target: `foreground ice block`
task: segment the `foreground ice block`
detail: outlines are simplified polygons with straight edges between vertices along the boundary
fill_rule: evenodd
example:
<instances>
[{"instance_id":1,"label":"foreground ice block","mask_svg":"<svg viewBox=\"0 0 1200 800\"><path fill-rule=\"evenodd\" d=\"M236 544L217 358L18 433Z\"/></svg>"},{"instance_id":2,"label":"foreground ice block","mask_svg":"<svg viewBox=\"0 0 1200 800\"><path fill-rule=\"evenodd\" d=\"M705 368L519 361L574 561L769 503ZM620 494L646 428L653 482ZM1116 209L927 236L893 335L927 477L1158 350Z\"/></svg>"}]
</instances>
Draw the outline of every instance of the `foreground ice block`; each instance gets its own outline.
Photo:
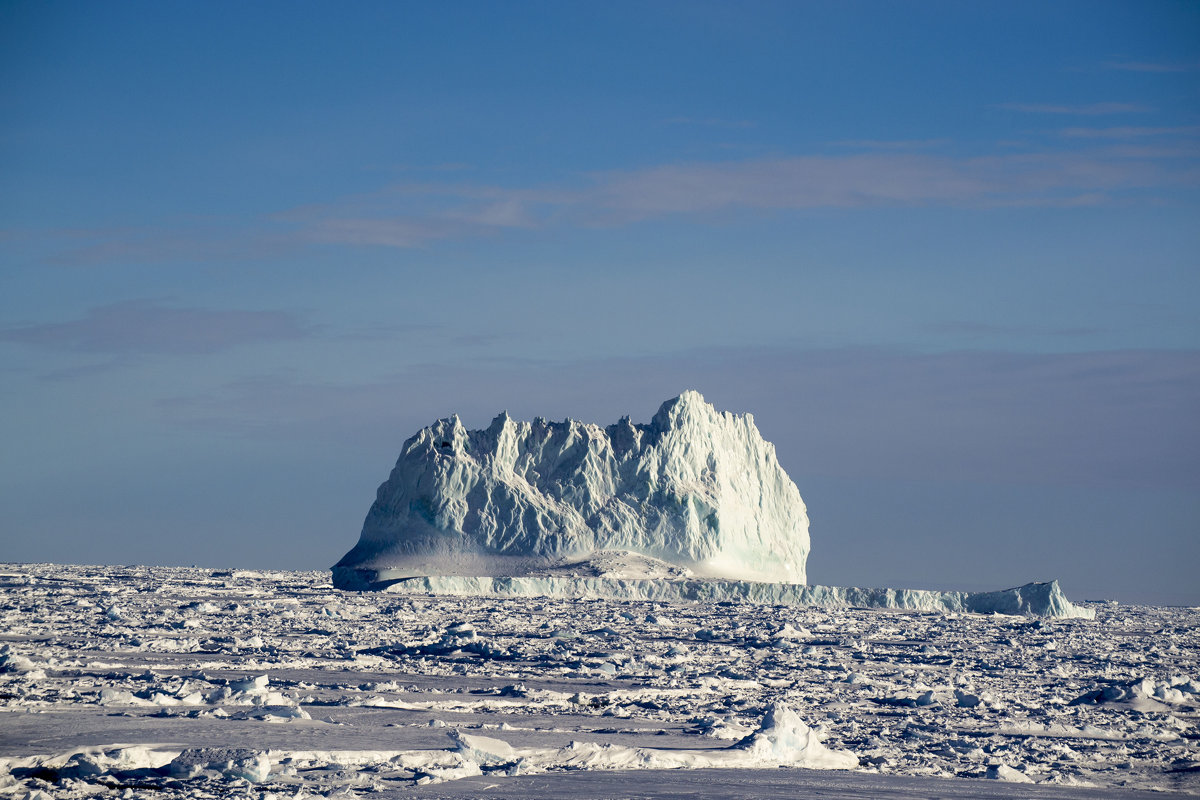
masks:
<instances>
[{"instance_id":1,"label":"foreground ice block","mask_svg":"<svg viewBox=\"0 0 1200 800\"><path fill-rule=\"evenodd\" d=\"M599 551L620 551L643 555L701 576L802 585L809 548L808 517L798 489L778 463L773 445L763 440L751 416L717 411L696 392L690 390L664 403L649 424L633 424L628 417L606 427L569 420L520 422L502 412L486 430L467 430L456 415L436 422L405 441L396 465L368 513L357 545L332 569L336 587L359 588L377 583L383 577L454 576L494 577L527 575L536 570L583 559Z\"/></svg>"}]
</instances>

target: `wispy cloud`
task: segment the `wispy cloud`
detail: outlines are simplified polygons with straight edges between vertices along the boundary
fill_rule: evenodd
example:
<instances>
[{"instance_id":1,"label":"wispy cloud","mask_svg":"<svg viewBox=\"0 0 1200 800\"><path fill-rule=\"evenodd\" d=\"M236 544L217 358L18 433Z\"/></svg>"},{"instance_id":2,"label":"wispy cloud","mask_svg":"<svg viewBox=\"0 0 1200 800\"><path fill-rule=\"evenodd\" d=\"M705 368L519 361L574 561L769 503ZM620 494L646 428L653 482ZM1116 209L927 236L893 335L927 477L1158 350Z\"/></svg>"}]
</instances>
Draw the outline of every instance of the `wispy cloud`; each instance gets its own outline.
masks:
<instances>
[{"instance_id":1,"label":"wispy cloud","mask_svg":"<svg viewBox=\"0 0 1200 800\"><path fill-rule=\"evenodd\" d=\"M404 249L427 247L440 241L507 235L558 227L614 227L668 217L704 217L748 211L901 207L1068 207L1133 201L1142 196L1160 199L1172 190L1200 188L1198 126L1154 127L1063 128L1056 147L1022 144L984 155L950 154L945 140L839 142L834 146L852 151L767 158L682 162L573 175L535 185L511 186L459 178L393 183L374 191L286 209L232 226L164 231L73 232L60 238L72 247L58 255L58 261L177 260L253 255L274 256L316 246L365 246Z\"/></svg>"},{"instance_id":2,"label":"wispy cloud","mask_svg":"<svg viewBox=\"0 0 1200 800\"><path fill-rule=\"evenodd\" d=\"M164 355L182 355L214 353L253 343L299 339L312 335L315 329L294 312L227 310L167 306L152 300L135 300L91 308L82 318L63 322L30 324L0 329L0 340L58 350L100 354L131 355L157 354Z\"/></svg>"},{"instance_id":3,"label":"wispy cloud","mask_svg":"<svg viewBox=\"0 0 1200 800\"><path fill-rule=\"evenodd\" d=\"M715 164L707 163L679 164L601 176L590 201L596 209L635 220L665 214L705 213L729 208L792 209L827 207L849 208L896 203L924 204L932 200L955 200L977 195L986 190L976 175L957 169L947 160L906 155L861 155L838 157L815 156Z\"/></svg>"},{"instance_id":4,"label":"wispy cloud","mask_svg":"<svg viewBox=\"0 0 1200 800\"><path fill-rule=\"evenodd\" d=\"M1147 126L1115 126L1117 127L1096 128L1074 127L1061 130L1060 135L1070 138L1093 139L1122 139L1167 136L1193 136L1200 135L1200 126L1151 127Z\"/></svg>"},{"instance_id":5,"label":"wispy cloud","mask_svg":"<svg viewBox=\"0 0 1200 800\"><path fill-rule=\"evenodd\" d=\"M1196 171L1174 171L1154 160L1068 153L1039 153L965 158L910 154L859 154L841 157L808 157L716 164L683 164L602 176L585 208L599 220L640 220L668 214L693 214L740 209L868 208L872 207L952 205L977 208L1020 205L1070 205L1105 201L1110 193L1179 185L1200 186Z\"/></svg>"},{"instance_id":6,"label":"wispy cloud","mask_svg":"<svg viewBox=\"0 0 1200 800\"><path fill-rule=\"evenodd\" d=\"M1065 115L1095 116L1136 113L1145 113L1153 110L1148 107L1136 104L1111 102L1080 105L1070 105L1027 103L1007 103L996 106L1001 109L1026 113Z\"/></svg>"},{"instance_id":7,"label":"wispy cloud","mask_svg":"<svg viewBox=\"0 0 1200 800\"><path fill-rule=\"evenodd\" d=\"M345 198L326 204L315 204L284 210L272 215L271 221L297 241L406 248L419 247L438 240L485 236L512 229L530 229L543 225L546 210L572 202L573 195L560 190L528 190L453 181L449 182L396 183L377 191Z\"/></svg>"},{"instance_id":8,"label":"wispy cloud","mask_svg":"<svg viewBox=\"0 0 1200 800\"><path fill-rule=\"evenodd\" d=\"M1108 61L1104 66L1108 69L1123 71L1155 73L1174 73L1200 71L1200 62L1156 62L1134 61Z\"/></svg>"},{"instance_id":9,"label":"wispy cloud","mask_svg":"<svg viewBox=\"0 0 1200 800\"><path fill-rule=\"evenodd\" d=\"M1107 203L1140 191L1200 186L1193 155L1184 148L1154 152L1120 151L1104 148L1030 151L971 157L937 153L940 140L915 142L870 142L842 143L861 152L743 160L682 162L638 169L597 172L569 184L510 189L502 186L454 183L399 184L372 196L283 214L297 229L296 234L316 241L416 248L434 240L493 234L505 230L533 230L555 225L616 226L668 216L703 216L745 210L855 209L888 206L950 206L984 208L1002 206L1075 206ZM1107 144L1125 137L1195 133L1193 128L1149 129L1068 129L1063 137L1095 140Z\"/></svg>"}]
</instances>

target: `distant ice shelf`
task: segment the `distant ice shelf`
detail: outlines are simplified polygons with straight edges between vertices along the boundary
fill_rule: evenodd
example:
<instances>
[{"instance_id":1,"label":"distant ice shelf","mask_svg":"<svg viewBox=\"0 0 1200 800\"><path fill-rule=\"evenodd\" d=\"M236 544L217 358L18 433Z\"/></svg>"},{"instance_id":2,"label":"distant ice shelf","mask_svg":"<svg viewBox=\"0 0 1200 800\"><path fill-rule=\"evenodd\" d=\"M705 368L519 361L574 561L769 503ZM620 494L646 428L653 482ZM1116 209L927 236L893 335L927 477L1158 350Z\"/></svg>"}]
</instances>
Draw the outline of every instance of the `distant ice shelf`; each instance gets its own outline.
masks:
<instances>
[{"instance_id":1,"label":"distant ice shelf","mask_svg":"<svg viewBox=\"0 0 1200 800\"><path fill-rule=\"evenodd\" d=\"M1032 583L998 591L974 593L908 589L841 587L681 577L621 577L579 574L489 577L473 576L407 576L381 571L342 571L337 584L345 589L378 590L394 593L414 594L589 598L671 602L733 602L829 608L877 608L950 613L998 614L1058 618L1095 618L1094 610L1071 603L1056 581Z\"/></svg>"}]
</instances>

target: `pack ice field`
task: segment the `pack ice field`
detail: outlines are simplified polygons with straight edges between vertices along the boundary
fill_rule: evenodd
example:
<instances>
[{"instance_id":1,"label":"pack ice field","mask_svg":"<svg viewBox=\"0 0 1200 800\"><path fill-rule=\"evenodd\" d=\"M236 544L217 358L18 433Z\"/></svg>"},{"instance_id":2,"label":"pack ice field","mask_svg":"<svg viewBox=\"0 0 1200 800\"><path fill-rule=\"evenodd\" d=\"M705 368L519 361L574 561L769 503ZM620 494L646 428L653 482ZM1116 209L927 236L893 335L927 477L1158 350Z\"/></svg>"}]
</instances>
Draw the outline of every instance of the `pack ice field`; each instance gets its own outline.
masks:
<instances>
[{"instance_id":1,"label":"pack ice field","mask_svg":"<svg viewBox=\"0 0 1200 800\"><path fill-rule=\"evenodd\" d=\"M682 775L742 776L744 793L770 797L767 786L798 786L809 776L843 776L885 795L936 778L945 795L989 797L1016 781L1046 797L1135 797L1142 791L1200 792L1198 610L1082 602L1095 619L709 601L444 595L409 591L363 593L334 590L328 572L256 572L154 567L93 567L9 564L2 567L0 692L0 795L11 797L536 796L522 780L560 781L604 771L612 780L592 788L603 796L651 796Z\"/></svg>"}]
</instances>

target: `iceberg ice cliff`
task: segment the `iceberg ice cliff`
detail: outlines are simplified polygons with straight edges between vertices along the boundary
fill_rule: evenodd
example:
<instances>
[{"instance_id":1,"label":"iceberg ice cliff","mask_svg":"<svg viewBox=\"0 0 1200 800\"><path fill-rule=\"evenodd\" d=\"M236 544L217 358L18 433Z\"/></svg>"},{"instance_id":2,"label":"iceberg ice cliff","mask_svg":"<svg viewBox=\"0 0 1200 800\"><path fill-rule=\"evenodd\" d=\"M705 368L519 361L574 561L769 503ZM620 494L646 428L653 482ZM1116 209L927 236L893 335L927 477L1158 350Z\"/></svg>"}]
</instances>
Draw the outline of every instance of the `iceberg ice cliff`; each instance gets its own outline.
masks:
<instances>
[{"instance_id":1,"label":"iceberg ice cliff","mask_svg":"<svg viewBox=\"0 0 1200 800\"><path fill-rule=\"evenodd\" d=\"M700 576L802 585L809 548L808 517L798 489L778 463L773 445L763 439L750 416L718 411L693 390L664 402L649 424L633 424L627 416L607 427L579 422L517 421L502 412L486 430L467 430L456 415L436 422L405 441L396 465L368 513L357 545L333 568L334 584L341 588L365 588L384 580L426 576L514 576L585 559L603 550L639 554Z\"/></svg>"}]
</instances>

